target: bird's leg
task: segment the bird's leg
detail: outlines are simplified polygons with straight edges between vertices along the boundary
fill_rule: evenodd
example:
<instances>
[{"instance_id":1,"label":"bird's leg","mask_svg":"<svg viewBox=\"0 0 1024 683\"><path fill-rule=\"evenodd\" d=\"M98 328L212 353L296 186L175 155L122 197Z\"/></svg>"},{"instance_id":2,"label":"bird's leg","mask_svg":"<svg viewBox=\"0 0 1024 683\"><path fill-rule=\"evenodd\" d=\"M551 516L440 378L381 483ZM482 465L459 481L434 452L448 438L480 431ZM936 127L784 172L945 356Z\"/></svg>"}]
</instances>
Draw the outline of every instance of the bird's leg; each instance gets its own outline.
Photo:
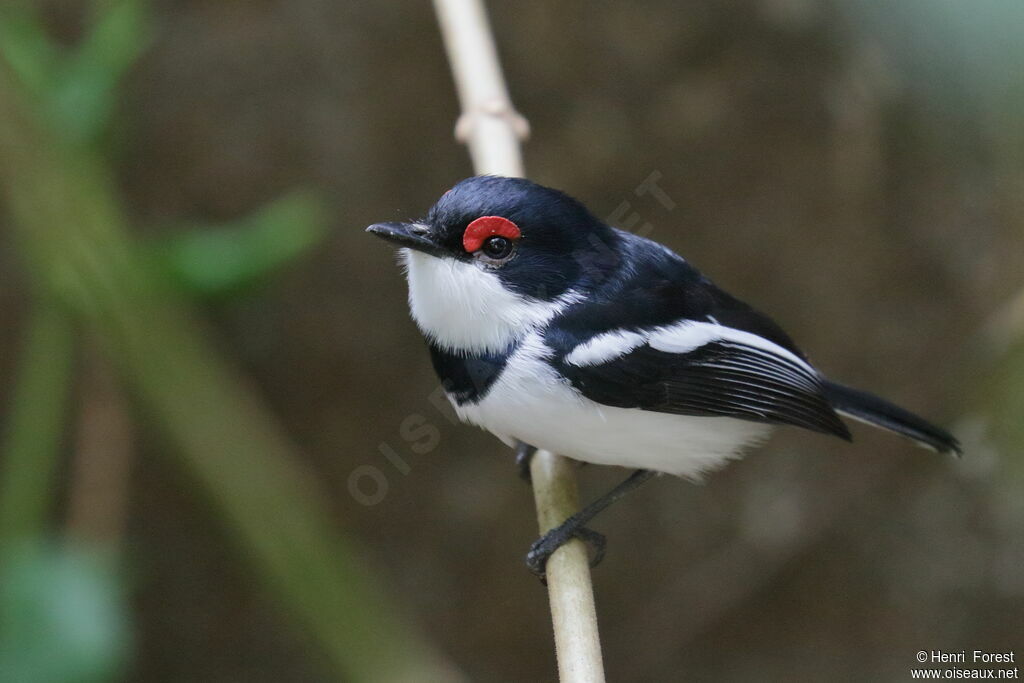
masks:
<instances>
[{"instance_id":1,"label":"bird's leg","mask_svg":"<svg viewBox=\"0 0 1024 683\"><path fill-rule=\"evenodd\" d=\"M516 461L519 477L528 483L532 482L530 467L533 458L537 452L537 448L520 440L516 449ZM595 566L601 562L604 556L606 541L602 534L586 528L578 528L574 535L594 547L594 556L591 562L591 566ZM544 581L542 573L540 578Z\"/></svg>"},{"instance_id":2,"label":"bird's leg","mask_svg":"<svg viewBox=\"0 0 1024 683\"><path fill-rule=\"evenodd\" d=\"M520 440L516 449L516 464L519 476L523 480L528 483L531 483L530 464L537 450L534 446Z\"/></svg>"},{"instance_id":3,"label":"bird's leg","mask_svg":"<svg viewBox=\"0 0 1024 683\"><path fill-rule=\"evenodd\" d=\"M595 547L595 555L590 566L595 566L603 559L605 547L604 536L583 526L594 517L612 504L656 475L655 471L640 469L631 474L627 479L544 535L533 544L526 558L526 563L534 574L543 577L545 565L548 558L559 547L574 537L579 538Z\"/></svg>"}]
</instances>

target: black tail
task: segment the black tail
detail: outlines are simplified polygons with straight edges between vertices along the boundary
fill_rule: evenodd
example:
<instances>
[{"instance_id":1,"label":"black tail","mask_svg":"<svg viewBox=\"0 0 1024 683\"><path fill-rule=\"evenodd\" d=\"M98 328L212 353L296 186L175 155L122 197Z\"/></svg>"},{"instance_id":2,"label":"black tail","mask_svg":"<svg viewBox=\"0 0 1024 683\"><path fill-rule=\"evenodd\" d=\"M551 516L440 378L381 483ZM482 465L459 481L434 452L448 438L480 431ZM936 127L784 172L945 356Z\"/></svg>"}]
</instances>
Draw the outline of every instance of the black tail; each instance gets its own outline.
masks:
<instances>
[{"instance_id":1,"label":"black tail","mask_svg":"<svg viewBox=\"0 0 1024 683\"><path fill-rule=\"evenodd\" d=\"M962 454L960 444L952 435L908 411L874 395L826 380L824 384L824 394L832 405L840 414L907 437L921 445L942 453Z\"/></svg>"}]
</instances>

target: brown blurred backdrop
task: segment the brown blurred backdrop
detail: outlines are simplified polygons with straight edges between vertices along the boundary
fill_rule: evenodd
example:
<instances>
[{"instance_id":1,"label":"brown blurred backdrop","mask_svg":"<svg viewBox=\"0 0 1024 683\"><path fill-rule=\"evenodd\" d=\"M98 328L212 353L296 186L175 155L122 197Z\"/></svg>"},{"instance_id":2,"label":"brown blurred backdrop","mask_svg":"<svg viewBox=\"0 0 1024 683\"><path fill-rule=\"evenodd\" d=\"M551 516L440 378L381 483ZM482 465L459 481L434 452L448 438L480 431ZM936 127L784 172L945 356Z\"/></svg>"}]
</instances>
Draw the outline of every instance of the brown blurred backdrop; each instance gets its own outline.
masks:
<instances>
[{"instance_id":1,"label":"brown blurred backdrop","mask_svg":"<svg viewBox=\"0 0 1024 683\"><path fill-rule=\"evenodd\" d=\"M1020 450L983 439L987 373L999 365L982 332L1021 288L1024 241L1024 13L1016 1L746 0L642 3L489 3L513 100L533 126L525 157L530 177L580 197L596 214L643 226L732 292L773 315L829 375L884 395L957 430L969 450L959 463L858 426L853 444L783 429L766 448L698 485L665 478L604 515L593 525L609 537L609 554L594 578L609 680L908 680L917 650L1024 650L1024 524ZM123 85L111 147L119 184L141 236L155 237L176 221L230 221L296 186L319 188L329 201L331 233L321 248L258 291L203 307L221 352L253 379L330 493L335 523L360 542L383 582L423 629L475 681L555 680L546 592L521 561L536 532L530 489L516 478L511 453L486 433L450 423L429 398L437 385L419 334L407 314L404 282L390 250L362 233L367 223L422 214L445 189L471 172L466 152L451 139L457 105L430 3L161 0L156 2L153 41ZM131 476L125 550L137 637L129 681L319 681L333 676L316 647L266 596L230 547L207 502L140 421ZM5 231L0 233L0 394L7 397L26 310L27 274ZM46 2L51 31L73 45L83 19L78 2ZM387 486L372 504L349 493L354 471L382 473ZM585 499L600 492L624 474L588 466L579 474ZM407 438L414 415L438 429L438 445L424 454ZM676 206L670 210L634 189L653 173Z\"/></svg>"}]
</instances>

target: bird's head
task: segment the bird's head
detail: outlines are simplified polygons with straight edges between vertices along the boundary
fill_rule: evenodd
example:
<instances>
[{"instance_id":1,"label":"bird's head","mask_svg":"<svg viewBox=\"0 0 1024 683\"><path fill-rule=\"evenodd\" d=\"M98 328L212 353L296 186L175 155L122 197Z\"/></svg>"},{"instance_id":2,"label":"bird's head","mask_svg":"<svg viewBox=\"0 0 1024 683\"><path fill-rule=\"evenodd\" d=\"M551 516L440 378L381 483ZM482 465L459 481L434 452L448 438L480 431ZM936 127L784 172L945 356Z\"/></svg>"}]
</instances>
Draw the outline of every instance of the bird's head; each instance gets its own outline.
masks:
<instances>
[{"instance_id":1,"label":"bird's head","mask_svg":"<svg viewBox=\"0 0 1024 683\"><path fill-rule=\"evenodd\" d=\"M616 266L614 233L607 225L593 217L581 203L561 192L518 178L483 176L464 179L443 195L422 220L403 223L381 223L370 226L367 231L402 246L408 273L412 314L425 334L441 346L458 351L500 351L593 287Z\"/></svg>"}]
</instances>

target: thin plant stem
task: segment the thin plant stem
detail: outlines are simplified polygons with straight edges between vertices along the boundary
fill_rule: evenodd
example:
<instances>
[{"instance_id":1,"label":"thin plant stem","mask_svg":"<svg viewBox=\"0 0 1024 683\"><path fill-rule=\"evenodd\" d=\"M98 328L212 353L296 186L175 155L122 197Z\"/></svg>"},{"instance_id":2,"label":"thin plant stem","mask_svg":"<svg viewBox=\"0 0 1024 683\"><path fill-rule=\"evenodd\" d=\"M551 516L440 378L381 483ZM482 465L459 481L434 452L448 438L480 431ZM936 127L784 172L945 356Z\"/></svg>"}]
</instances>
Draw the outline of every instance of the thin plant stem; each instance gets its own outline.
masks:
<instances>
[{"instance_id":1,"label":"thin plant stem","mask_svg":"<svg viewBox=\"0 0 1024 683\"><path fill-rule=\"evenodd\" d=\"M435 6L461 104L462 114L456 126L456 137L468 145L476 174L524 176L520 142L528 135L528 124L512 105L501 70L494 41L484 8L480 0L435 0ZM586 548L581 541L575 539L558 548L547 561L546 574L560 680L564 683L602 683L604 676L594 597ZM540 532L545 533L563 522L579 509L573 463L564 457L545 451L537 451L530 464Z\"/></svg>"},{"instance_id":2,"label":"thin plant stem","mask_svg":"<svg viewBox=\"0 0 1024 683\"><path fill-rule=\"evenodd\" d=\"M44 299L37 302L30 314L17 370L17 378L7 416L3 446L0 452L0 546L8 547L11 541L41 536L46 531L54 497L53 478L60 459L69 391L74 363L74 331L70 315L51 301Z\"/></svg>"}]
</instances>

